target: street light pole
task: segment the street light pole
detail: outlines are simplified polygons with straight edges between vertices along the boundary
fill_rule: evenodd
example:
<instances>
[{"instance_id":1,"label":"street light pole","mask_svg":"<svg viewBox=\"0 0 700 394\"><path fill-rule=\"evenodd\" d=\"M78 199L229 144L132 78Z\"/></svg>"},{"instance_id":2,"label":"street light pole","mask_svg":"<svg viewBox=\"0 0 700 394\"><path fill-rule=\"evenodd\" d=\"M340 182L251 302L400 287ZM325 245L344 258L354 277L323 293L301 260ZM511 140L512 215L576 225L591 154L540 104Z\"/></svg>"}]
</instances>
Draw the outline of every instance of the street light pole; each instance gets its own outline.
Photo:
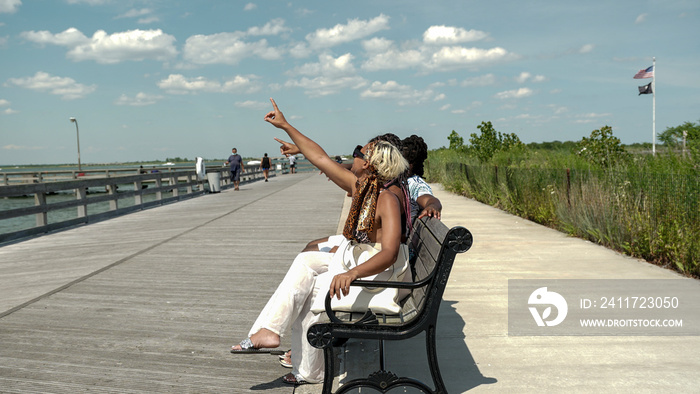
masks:
<instances>
[{"instance_id":1,"label":"street light pole","mask_svg":"<svg viewBox=\"0 0 700 394\"><path fill-rule=\"evenodd\" d=\"M75 123L76 127L77 144L78 160L78 170L80 173L81 169L80 148L79 139L79 132L77 119L75 117L71 117L69 120L74 123Z\"/></svg>"}]
</instances>

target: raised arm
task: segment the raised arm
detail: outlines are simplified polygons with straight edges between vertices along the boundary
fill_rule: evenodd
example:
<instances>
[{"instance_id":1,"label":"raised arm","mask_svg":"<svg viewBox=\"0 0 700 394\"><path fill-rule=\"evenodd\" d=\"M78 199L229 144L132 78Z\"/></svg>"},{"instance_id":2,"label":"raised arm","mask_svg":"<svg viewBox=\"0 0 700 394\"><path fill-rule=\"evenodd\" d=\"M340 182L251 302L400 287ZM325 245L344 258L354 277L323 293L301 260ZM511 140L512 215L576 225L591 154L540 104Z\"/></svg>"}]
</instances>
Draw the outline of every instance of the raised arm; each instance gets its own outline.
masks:
<instances>
[{"instance_id":1,"label":"raised arm","mask_svg":"<svg viewBox=\"0 0 700 394\"><path fill-rule=\"evenodd\" d=\"M271 102L273 106L273 110L266 114L264 120L276 127L281 129L287 133L302 154L314 165L322 171L335 183L346 191L351 192L354 187L357 178L353 173L337 165L319 145L289 124L273 99L271 98Z\"/></svg>"}]
</instances>

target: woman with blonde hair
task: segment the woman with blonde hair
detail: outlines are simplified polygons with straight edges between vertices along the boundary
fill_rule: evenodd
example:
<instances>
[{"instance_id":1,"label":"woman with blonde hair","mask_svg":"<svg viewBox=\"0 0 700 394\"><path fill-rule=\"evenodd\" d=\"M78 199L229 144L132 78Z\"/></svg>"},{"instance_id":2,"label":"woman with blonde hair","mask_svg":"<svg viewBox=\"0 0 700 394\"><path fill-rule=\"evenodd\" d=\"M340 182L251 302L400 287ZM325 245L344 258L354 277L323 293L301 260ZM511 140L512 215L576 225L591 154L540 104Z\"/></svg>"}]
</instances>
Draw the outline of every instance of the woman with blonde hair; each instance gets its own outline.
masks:
<instances>
[{"instance_id":1,"label":"woman with blonde hair","mask_svg":"<svg viewBox=\"0 0 700 394\"><path fill-rule=\"evenodd\" d=\"M353 164L349 171L331 159L321 147L289 124L272 98L273 110L264 117L265 121L286 132L308 160L327 175L336 184L352 196L351 208L346 221L343 234L346 238L361 243L380 243L382 249L365 262L348 271L333 277L329 288L320 289L316 281L317 276L327 271L333 254L322 252L303 252L296 257L283 280L262 311L250 331L248 338L232 348L231 353L267 352L280 345L280 336L292 325L292 373L284 376L283 381L290 384L317 383L323 380L324 366L322 350L314 348L306 340L306 330L313 324L319 321L323 315L310 312L315 297L324 297L329 291L331 297L339 298L349 295L350 283L354 280L380 273L395 263L401 246L410 231L410 209L404 179L408 164L399 150L392 145L382 141L357 146L353 153Z\"/></svg>"}]
</instances>

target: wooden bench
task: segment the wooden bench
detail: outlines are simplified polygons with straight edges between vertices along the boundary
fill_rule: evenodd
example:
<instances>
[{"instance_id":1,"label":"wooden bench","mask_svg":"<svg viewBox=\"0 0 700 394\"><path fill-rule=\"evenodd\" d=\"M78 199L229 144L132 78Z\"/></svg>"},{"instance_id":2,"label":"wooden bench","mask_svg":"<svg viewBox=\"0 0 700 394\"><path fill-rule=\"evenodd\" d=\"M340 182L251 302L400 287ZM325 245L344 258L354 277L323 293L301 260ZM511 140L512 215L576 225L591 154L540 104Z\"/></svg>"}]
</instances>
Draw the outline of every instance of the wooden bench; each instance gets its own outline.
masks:
<instances>
[{"instance_id":1,"label":"wooden bench","mask_svg":"<svg viewBox=\"0 0 700 394\"><path fill-rule=\"evenodd\" d=\"M342 393L357 387L369 387L384 393L393 388L403 386L414 387L429 393L447 393L440 373L436 350L436 328L439 308L442 298L456 254L465 252L472 246L473 236L466 228L458 226L449 229L438 219L424 218L415 223L409 238L413 283L385 282L355 280L352 286L390 287L410 289L410 295L401 302L402 310L396 315L388 315L333 312L330 306L330 297L326 297L326 311L329 320L310 326L306 337L313 346L324 350L325 366L325 379L322 393L331 393L335 371L333 345L351 338L374 339L379 340L379 370L362 379L356 379L344 383L336 393ZM399 377L385 369L383 340L401 340L417 336L420 332L425 332L428 361L435 390L419 380L408 377Z\"/></svg>"}]
</instances>

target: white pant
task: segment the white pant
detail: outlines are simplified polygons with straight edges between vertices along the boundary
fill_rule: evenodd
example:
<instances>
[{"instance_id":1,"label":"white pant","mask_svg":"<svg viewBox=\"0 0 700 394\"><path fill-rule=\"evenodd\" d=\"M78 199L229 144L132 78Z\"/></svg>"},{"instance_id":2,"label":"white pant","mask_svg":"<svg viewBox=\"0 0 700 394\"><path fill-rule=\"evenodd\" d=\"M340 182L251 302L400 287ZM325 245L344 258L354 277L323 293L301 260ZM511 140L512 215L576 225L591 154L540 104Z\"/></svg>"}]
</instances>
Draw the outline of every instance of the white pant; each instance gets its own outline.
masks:
<instances>
[{"instance_id":1,"label":"white pant","mask_svg":"<svg viewBox=\"0 0 700 394\"><path fill-rule=\"evenodd\" d=\"M323 350L314 348L306 339L306 333L309 327L319 321L324 314L315 314L310 311L314 298L318 295L322 297L326 296L328 289L317 289L316 284L316 276L327 271L333 254L324 252L306 252L298 254L284 278L261 312L250 331L249 336L253 335L263 328L267 329L281 336L291 325L292 335L292 360L293 368L292 373L311 383L316 383L323 380L324 370Z\"/></svg>"}]
</instances>

